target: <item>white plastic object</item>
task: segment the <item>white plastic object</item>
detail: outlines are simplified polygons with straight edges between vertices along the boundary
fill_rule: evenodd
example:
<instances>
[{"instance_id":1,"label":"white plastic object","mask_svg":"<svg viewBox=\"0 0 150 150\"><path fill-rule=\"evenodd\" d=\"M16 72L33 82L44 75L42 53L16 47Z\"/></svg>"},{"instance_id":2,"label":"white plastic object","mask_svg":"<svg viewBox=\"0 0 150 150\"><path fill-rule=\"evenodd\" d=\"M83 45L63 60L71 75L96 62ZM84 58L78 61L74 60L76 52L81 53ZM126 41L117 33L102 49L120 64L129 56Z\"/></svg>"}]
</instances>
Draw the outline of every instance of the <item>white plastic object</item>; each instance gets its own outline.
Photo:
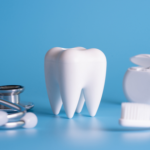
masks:
<instances>
[{"instance_id":1,"label":"white plastic object","mask_svg":"<svg viewBox=\"0 0 150 150\"><path fill-rule=\"evenodd\" d=\"M7 115L9 115L4 111L0 111L0 126L1 126L7 123L8 121Z\"/></svg>"},{"instance_id":2,"label":"white plastic object","mask_svg":"<svg viewBox=\"0 0 150 150\"><path fill-rule=\"evenodd\" d=\"M21 120L25 121L25 125L22 127L27 128L34 128L37 124L38 120L36 115L34 113L28 112L27 112L24 117L23 116Z\"/></svg>"},{"instance_id":3,"label":"white plastic object","mask_svg":"<svg viewBox=\"0 0 150 150\"><path fill-rule=\"evenodd\" d=\"M125 95L129 101L133 102L142 103L150 104L150 69L147 67L150 67L150 55L146 54L143 54L135 56L130 59L133 63L140 65L140 67L133 67L129 68L125 74L123 82L123 88Z\"/></svg>"},{"instance_id":4,"label":"white plastic object","mask_svg":"<svg viewBox=\"0 0 150 150\"><path fill-rule=\"evenodd\" d=\"M136 103L122 103L122 108L121 117L119 121L120 125L124 126L133 127L150 127L150 105L146 104Z\"/></svg>"},{"instance_id":5,"label":"white plastic object","mask_svg":"<svg viewBox=\"0 0 150 150\"><path fill-rule=\"evenodd\" d=\"M55 115L59 114L63 102L63 104L66 114L68 118L72 118L74 114L75 110L80 113L84 104L84 97L85 99L87 108L91 116L95 116L100 103L103 91L105 81L106 71L106 58L103 52L98 49L94 48L90 49L86 49L82 47L77 47L68 49L57 47L50 49L47 53L45 57L45 76L47 91L52 110Z\"/></svg>"},{"instance_id":6,"label":"white plastic object","mask_svg":"<svg viewBox=\"0 0 150 150\"><path fill-rule=\"evenodd\" d=\"M137 55L131 58L130 57L131 62L133 62L135 64L139 65L139 66L147 68L150 67L150 55L148 54L139 54L141 55Z\"/></svg>"}]
</instances>

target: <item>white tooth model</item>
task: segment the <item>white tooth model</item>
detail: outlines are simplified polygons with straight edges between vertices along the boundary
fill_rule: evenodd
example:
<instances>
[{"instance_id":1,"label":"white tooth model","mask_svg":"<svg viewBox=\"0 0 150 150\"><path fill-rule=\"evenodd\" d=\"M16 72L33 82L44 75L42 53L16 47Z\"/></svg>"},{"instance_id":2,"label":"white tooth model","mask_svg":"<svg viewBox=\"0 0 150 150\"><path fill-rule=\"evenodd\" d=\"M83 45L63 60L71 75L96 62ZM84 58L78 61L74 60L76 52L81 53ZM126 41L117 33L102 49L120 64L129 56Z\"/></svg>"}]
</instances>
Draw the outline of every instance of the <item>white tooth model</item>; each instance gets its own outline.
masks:
<instances>
[{"instance_id":1,"label":"white tooth model","mask_svg":"<svg viewBox=\"0 0 150 150\"><path fill-rule=\"evenodd\" d=\"M94 48L90 49L86 49L82 47L77 47L68 49L57 47L50 49L47 53L45 57L45 76L47 91L52 110L55 115L59 114L63 102L63 104L66 114L68 118L72 118L76 109L76 112L80 113L84 104L84 101L86 101L86 105L91 116L95 116L99 106L101 99L103 91L105 81L106 71L106 58L103 52L99 50Z\"/></svg>"},{"instance_id":2,"label":"white tooth model","mask_svg":"<svg viewBox=\"0 0 150 150\"><path fill-rule=\"evenodd\" d=\"M128 100L132 102L143 103L145 103L150 104L150 67L150 55L146 54L141 54L136 56L135 56L130 59L133 63L142 66L140 67L132 67L128 69L124 77L123 84L124 92Z\"/></svg>"}]
</instances>

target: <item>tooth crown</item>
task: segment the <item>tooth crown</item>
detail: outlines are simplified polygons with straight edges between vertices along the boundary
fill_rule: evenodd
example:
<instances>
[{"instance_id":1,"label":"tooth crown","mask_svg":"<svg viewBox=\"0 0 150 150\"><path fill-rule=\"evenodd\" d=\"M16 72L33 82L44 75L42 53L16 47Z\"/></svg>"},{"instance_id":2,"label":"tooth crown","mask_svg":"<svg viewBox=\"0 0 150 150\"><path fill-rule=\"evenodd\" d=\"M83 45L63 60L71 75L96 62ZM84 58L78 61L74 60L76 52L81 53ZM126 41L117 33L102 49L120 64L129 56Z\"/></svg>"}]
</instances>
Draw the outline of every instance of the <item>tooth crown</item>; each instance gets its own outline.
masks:
<instances>
[{"instance_id":1,"label":"tooth crown","mask_svg":"<svg viewBox=\"0 0 150 150\"><path fill-rule=\"evenodd\" d=\"M63 102L63 104L68 118L72 118L74 114L75 110L79 113L82 109L85 100L89 112L91 116L95 116L100 103L101 98L105 81L106 69L106 58L103 52L97 49L93 48L88 50L82 47L77 47L69 49L59 48L61 47L57 47L50 49L47 53L45 57L45 75L47 91L52 109L54 114L58 114L60 110Z\"/></svg>"},{"instance_id":2,"label":"tooth crown","mask_svg":"<svg viewBox=\"0 0 150 150\"><path fill-rule=\"evenodd\" d=\"M47 52L46 57L48 57L50 61L57 61L63 63L82 63L80 62L84 63L91 62L89 63L94 62L104 62L102 61L106 62L106 58L103 52L99 50L94 48L90 49L86 49L81 47L72 48L68 49L57 47L51 49Z\"/></svg>"}]
</instances>

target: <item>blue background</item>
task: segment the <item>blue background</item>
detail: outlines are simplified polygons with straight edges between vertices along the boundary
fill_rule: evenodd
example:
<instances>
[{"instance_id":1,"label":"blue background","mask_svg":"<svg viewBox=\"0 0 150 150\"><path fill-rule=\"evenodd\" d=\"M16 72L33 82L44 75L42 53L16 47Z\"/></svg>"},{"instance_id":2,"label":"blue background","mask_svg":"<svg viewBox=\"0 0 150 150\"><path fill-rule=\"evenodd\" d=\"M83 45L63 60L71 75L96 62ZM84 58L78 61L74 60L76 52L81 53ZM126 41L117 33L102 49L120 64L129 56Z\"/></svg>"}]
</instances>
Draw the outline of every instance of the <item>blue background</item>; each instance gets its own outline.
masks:
<instances>
[{"instance_id":1,"label":"blue background","mask_svg":"<svg viewBox=\"0 0 150 150\"><path fill-rule=\"evenodd\" d=\"M146 130L132 130L120 127L117 122L120 116L120 102L127 101L123 93L122 86L122 82L124 74L129 67L134 66L128 59L132 56L143 53L149 53L150 47L150 0L127 0L123 1L117 0L33 0L0 0L0 85L15 84L23 85L26 89L21 95L21 100L35 102L35 107L32 111L38 115L39 122L36 128L28 130L23 129L4 131L0 131L0 142L1 148L7 148L24 149L28 148L41 149L63 149L78 148L87 149L96 148L94 149L127 148L148 148L150 137L150 131ZM78 46L82 46L86 48L97 48L102 50L106 54L108 64L106 82L101 105L96 117L92 118L88 116L86 106L80 116L76 114L73 119L67 119L63 109L58 117L53 116L49 103L46 91L44 75L44 56L49 49L56 46L68 48Z\"/></svg>"}]
</instances>

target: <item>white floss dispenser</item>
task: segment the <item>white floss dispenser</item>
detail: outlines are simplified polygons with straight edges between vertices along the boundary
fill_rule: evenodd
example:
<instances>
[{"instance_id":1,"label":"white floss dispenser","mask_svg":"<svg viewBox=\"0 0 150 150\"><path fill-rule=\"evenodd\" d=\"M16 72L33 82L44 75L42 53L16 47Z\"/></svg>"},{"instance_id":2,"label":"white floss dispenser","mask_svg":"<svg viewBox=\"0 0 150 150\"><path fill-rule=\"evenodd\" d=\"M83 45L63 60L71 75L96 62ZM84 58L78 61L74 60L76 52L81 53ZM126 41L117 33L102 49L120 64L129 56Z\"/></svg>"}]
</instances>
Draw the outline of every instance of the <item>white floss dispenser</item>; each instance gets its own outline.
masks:
<instances>
[{"instance_id":1,"label":"white floss dispenser","mask_svg":"<svg viewBox=\"0 0 150 150\"><path fill-rule=\"evenodd\" d=\"M145 103L150 104L150 55L148 54L140 54L135 56L130 59L134 64L138 65L140 66L134 67L129 68L125 74L123 82L123 88L125 95L129 101L134 102L141 103Z\"/></svg>"}]
</instances>

